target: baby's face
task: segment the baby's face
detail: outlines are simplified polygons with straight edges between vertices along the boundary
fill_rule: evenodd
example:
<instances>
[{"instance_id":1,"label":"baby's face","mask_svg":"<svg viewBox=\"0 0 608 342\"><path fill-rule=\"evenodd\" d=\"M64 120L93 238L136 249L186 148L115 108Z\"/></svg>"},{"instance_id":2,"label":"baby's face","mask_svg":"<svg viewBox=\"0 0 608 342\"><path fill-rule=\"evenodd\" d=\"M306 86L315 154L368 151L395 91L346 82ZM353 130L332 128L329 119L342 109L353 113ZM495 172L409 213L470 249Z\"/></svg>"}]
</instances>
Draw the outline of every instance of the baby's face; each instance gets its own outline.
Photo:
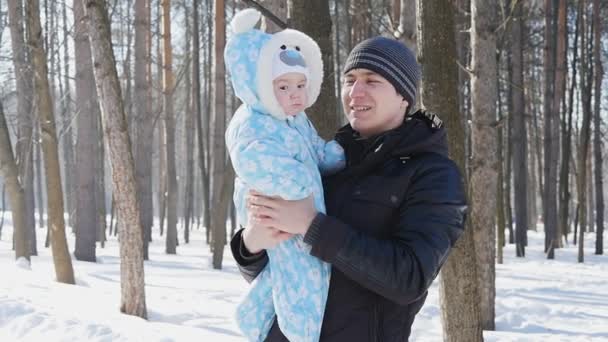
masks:
<instances>
[{"instance_id":1,"label":"baby's face","mask_svg":"<svg viewBox=\"0 0 608 342\"><path fill-rule=\"evenodd\" d=\"M279 104L286 114L292 116L304 110L308 101L306 87L307 80L304 74L291 72L282 75L274 80L273 81L273 86L274 94Z\"/></svg>"}]
</instances>

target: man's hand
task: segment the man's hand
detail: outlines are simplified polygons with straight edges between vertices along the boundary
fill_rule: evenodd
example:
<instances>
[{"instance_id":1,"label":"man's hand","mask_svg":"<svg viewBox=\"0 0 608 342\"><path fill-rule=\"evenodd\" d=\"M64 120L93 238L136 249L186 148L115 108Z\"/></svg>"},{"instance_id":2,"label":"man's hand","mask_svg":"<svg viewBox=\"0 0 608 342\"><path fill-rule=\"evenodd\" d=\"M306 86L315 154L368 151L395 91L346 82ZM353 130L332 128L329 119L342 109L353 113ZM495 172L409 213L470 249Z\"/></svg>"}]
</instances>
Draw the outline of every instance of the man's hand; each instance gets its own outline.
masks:
<instances>
[{"instance_id":1,"label":"man's hand","mask_svg":"<svg viewBox=\"0 0 608 342\"><path fill-rule=\"evenodd\" d=\"M254 191L251 191L248 197L248 204L250 221L266 227L270 227L283 232L305 235L308 230L310 225L317 214L317 211L314 206L313 196L311 195L304 199L291 201L276 197L271 197L265 196Z\"/></svg>"},{"instance_id":2,"label":"man's hand","mask_svg":"<svg viewBox=\"0 0 608 342\"><path fill-rule=\"evenodd\" d=\"M285 232L279 230L262 224L254 219L250 211L248 218L248 225L244 230L242 234L243 242L246 249L252 254L256 254L262 251L262 250L272 248L293 236L293 234Z\"/></svg>"}]
</instances>

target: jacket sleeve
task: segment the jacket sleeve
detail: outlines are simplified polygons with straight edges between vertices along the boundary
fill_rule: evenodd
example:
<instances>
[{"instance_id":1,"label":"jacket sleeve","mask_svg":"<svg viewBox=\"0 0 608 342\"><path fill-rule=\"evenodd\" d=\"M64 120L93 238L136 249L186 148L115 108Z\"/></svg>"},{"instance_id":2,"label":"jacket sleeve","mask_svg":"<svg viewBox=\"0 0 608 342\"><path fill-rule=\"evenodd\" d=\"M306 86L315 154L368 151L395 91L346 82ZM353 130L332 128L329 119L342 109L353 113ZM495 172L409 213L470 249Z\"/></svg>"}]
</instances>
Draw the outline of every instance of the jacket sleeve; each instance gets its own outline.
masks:
<instances>
[{"instance_id":1,"label":"jacket sleeve","mask_svg":"<svg viewBox=\"0 0 608 342\"><path fill-rule=\"evenodd\" d=\"M276 137L271 134L273 129L278 129L268 120L271 129L267 128L271 133L254 126L246 126L242 128L238 139L230 148L229 152L236 175L252 189L269 196L277 196L289 200L297 200L305 198L313 192L314 176L309 168L293 157L291 152Z\"/></svg>"},{"instance_id":2,"label":"jacket sleeve","mask_svg":"<svg viewBox=\"0 0 608 342\"><path fill-rule=\"evenodd\" d=\"M346 164L345 153L343 148L336 140L326 141L320 137L311 122L308 119L309 131L309 136L318 159L318 166L322 175L331 175L343 169Z\"/></svg>"},{"instance_id":3,"label":"jacket sleeve","mask_svg":"<svg viewBox=\"0 0 608 342\"><path fill-rule=\"evenodd\" d=\"M398 220L391 236L384 239L374 238L353 228L336 218L320 214L314 219L304 240L312 245L311 254L331 264L353 280L372 291L393 301L404 305L410 303L425 294L442 266L455 242L463 232L466 208L466 202L460 174L456 166L451 162L435 165L414 176L411 181L406 199L400 207Z\"/></svg>"},{"instance_id":4,"label":"jacket sleeve","mask_svg":"<svg viewBox=\"0 0 608 342\"><path fill-rule=\"evenodd\" d=\"M242 229L236 233L231 240L230 245L232 254L237 264L239 271L245 280L250 283L252 282L268 263L268 258L266 250L256 254L252 254L247 251L243 243L242 236L243 229Z\"/></svg>"}]
</instances>

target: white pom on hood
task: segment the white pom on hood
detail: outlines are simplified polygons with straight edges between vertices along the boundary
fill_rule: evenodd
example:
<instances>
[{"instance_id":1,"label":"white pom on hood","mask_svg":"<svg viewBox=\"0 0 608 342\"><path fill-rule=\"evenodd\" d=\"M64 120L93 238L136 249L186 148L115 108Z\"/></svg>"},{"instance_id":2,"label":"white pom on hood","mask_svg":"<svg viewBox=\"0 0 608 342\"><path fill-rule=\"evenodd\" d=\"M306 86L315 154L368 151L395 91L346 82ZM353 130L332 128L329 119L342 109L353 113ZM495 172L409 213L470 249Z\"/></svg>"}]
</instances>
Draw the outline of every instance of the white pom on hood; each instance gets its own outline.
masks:
<instances>
[{"instance_id":1,"label":"white pom on hood","mask_svg":"<svg viewBox=\"0 0 608 342\"><path fill-rule=\"evenodd\" d=\"M234 34L237 34L245 32L254 28L258 21L260 20L261 14L258 10L251 8L240 11L235 14L231 22L231 26Z\"/></svg>"}]
</instances>

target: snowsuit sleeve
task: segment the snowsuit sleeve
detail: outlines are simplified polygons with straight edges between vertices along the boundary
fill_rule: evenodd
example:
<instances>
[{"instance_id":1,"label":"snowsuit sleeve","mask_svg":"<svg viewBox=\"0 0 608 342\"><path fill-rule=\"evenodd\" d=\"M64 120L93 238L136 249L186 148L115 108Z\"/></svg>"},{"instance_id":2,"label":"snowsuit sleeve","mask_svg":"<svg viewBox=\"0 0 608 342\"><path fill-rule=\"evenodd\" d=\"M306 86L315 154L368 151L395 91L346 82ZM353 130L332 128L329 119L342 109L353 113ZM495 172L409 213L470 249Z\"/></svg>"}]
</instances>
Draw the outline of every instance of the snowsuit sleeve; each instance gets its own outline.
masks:
<instances>
[{"instance_id":1,"label":"snowsuit sleeve","mask_svg":"<svg viewBox=\"0 0 608 342\"><path fill-rule=\"evenodd\" d=\"M309 137L317 156L319 169L322 175L330 175L342 170L345 166L346 162L344 150L340 144L336 140L326 141L318 135L318 134L312 123L307 118L309 130Z\"/></svg>"},{"instance_id":2,"label":"snowsuit sleeve","mask_svg":"<svg viewBox=\"0 0 608 342\"><path fill-rule=\"evenodd\" d=\"M279 128L269 116L258 120L257 125L245 124L240 128L238 139L230 148L229 153L237 176L252 189L269 196L277 196L289 200L297 200L305 198L313 193L314 178L309 168L295 158L292 151L288 150L275 135Z\"/></svg>"}]
</instances>

